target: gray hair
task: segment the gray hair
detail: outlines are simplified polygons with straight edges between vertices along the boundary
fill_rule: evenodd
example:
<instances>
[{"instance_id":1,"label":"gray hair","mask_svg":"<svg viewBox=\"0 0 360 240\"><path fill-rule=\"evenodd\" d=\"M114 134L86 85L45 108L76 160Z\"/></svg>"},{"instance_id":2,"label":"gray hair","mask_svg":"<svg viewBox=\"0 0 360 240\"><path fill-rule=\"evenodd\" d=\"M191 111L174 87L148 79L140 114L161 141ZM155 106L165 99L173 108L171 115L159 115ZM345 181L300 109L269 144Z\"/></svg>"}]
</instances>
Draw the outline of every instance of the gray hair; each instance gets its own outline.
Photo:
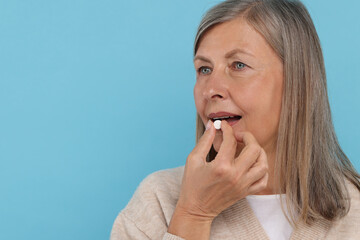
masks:
<instances>
[{"instance_id":1,"label":"gray hair","mask_svg":"<svg viewBox=\"0 0 360 240\"><path fill-rule=\"evenodd\" d=\"M345 181L348 180L360 190L359 175L340 147L333 126L327 92L326 76L322 51L317 33L311 18L306 8L300 1L292 0L228 0L217 5L208 11L201 21L195 40L194 49L195 55L205 33L214 26L242 16L247 22L251 26L263 36L282 61L284 66L284 87L282 99L282 107L278 131L277 154L275 165L275 172L279 177L277 181L280 192L286 193L287 206L292 222L296 224L295 216L299 214L304 221L308 223L317 219L325 219L333 221L347 214L350 205ZM204 131L204 126L198 114L196 135L198 140ZM214 158L214 150L212 149L209 154L210 159Z\"/></svg>"}]
</instances>

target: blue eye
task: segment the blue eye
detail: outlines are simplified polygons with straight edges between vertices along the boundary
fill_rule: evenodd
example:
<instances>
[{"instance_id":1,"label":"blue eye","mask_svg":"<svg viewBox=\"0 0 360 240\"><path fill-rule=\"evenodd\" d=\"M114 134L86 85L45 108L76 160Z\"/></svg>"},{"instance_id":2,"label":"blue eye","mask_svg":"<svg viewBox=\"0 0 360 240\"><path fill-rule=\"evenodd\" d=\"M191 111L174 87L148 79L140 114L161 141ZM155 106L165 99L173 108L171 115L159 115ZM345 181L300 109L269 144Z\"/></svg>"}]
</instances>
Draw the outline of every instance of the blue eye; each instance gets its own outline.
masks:
<instances>
[{"instance_id":1,"label":"blue eye","mask_svg":"<svg viewBox=\"0 0 360 240\"><path fill-rule=\"evenodd\" d=\"M245 64L241 62L234 62L233 64L233 68L237 69L235 70L240 70L246 67L246 64Z\"/></svg>"},{"instance_id":2,"label":"blue eye","mask_svg":"<svg viewBox=\"0 0 360 240\"><path fill-rule=\"evenodd\" d=\"M211 69L208 67L200 67L198 70L199 73L203 75L207 75L211 73Z\"/></svg>"}]
</instances>

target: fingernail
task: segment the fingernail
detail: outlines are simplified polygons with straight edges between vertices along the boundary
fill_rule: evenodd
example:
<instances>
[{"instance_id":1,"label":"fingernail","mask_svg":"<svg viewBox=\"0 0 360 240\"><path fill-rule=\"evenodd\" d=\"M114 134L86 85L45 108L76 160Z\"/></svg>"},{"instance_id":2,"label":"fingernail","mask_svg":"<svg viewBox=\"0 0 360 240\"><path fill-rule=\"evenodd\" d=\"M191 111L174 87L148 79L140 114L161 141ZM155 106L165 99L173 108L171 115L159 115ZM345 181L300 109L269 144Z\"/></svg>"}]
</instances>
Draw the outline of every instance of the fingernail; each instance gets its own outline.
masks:
<instances>
[{"instance_id":1,"label":"fingernail","mask_svg":"<svg viewBox=\"0 0 360 240\"><path fill-rule=\"evenodd\" d=\"M206 128L206 130L210 129L212 122L210 119L207 123Z\"/></svg>"}]
</instances>

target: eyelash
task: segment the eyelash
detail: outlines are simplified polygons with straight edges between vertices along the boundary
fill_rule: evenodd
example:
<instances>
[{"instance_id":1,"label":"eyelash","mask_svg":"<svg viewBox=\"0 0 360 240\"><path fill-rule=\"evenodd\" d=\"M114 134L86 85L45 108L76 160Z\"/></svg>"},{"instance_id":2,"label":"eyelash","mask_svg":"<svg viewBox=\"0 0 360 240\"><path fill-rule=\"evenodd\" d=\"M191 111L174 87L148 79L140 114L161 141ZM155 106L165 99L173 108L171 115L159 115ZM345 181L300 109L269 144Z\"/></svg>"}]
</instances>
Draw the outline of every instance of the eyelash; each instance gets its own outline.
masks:
<instances>
[{"instance_id":1,"label":"eyelash","mask_svg":"<svg viewBox=\"0 0 360 240\"><path fill-rule=\"evenodd\" d=\"M235 70L236 71L244 71L242 70L246 67L249 67L244 63L239 61L235 61L237 62L233 62L231 65L231 68ZM198 74L202 74L201 71L204 69L210 69L211 71L211 68L206 66L202 66L198 68L197 71ZM243 67L239 69L237 68L236 67L237 64L241 64ZM208 74L203 74L205 75L206 75Z\"/></svg>"},{"instance_id":2,"label":"eyelash","mask_svg":"<svg viewBox=\"0 0 360 240\"><path fill-rule=\"evenodd\" d=\"M202 74L201 71L206 68L206 69L210 69L210 67L202 66L197 69L198 74Z\"/></svg>"},{"instance_id":3,"label":"eyelash","mask_svg":"<svg viewBox=\"0 0 360 240\"><path fill-rule=\"evenodd\" d=\"M240 70L240 71L246 67L248 66L242 62L238 61L234 62L230 65L235 69L238 70ZM237 69L235 66L238 64L242 64L244 66L240 69Z\"/></svg>"}]
</instances>

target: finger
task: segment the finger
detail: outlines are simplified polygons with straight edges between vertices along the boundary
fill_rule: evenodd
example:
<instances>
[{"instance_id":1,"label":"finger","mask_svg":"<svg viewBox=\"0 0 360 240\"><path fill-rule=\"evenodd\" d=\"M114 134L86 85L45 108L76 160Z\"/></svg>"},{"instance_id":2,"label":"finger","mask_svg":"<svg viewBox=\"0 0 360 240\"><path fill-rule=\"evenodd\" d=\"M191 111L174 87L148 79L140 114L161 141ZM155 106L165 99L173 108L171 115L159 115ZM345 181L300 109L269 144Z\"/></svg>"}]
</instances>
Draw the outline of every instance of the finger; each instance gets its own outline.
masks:
<instances>
[{"instance_id":1,"label":"finger","mask_svg":"<svg viewBox=\"0 0 360 240\"><path fill-rule=\"evenodd\" d=\"M235 137L238 142L243 143L246 145L244 146L251 144L257 144L258 146L258 143L255 137L249 132L235 132Z\"/></svg>"},{"instance_id":2,"label":"finger","mask_svg":"<svg viewBox=\"0 0 360 240\"><path fill-rule=\"evenodd\" d=\"M263 190L267 187L268 181L269 176L267 172L264 176L254 183L248 188L248 194L251 195L255 194Z\"/></svg>"},{"instance_id":3,"label":"finger","mask_svg":"<svg viewBox=\"0 0 360 240\"><path fill-rule=\"evenodd\" d=\"M261 148L259 158L258 156L256 163L252 166L263 166L268 169L268 165L267 156L264 150L264 149Z\"/></svg>"},{"instance_id":4,"label":"finger","mask_svg":"<svg viewBox=\"0 0 360 240\"><path fill-rule=\"evenodd\" d=\"M228 123L228 122L223 120L222 122L221 120L221 128L223 136L223 140L219 149L219 151L215 159L219 159L233 161L235 156L237 144L236 138L235 138L233 129Z\"/></svg>"},{"instance_id":5,"label":"finger","mask_svg":"<svg viewBox=\"0 0 360 240\"><path fill-rule=\"evenodd\" d=\"M207 124L207 128L204 133L202 137L199 140L197 144L191 153L193 155L201 156L202 158L206 159L206 157L210 150L214 140L215 136L216 130L214 127L212 122L210 120Z\"/></svg>"},{"instance_id":6,"label":"finger","mask_svg":"<svg viewBox=\"0 0 360 240\"><path fill-rule=\"evenodd\" d=\"M268 174L268 168L267 157L265 152L262 148L261 151L256 163L251 167L247 173L247 177L249 182L253 183L260 182L258 181L264 177L264 175Z\"/></svg>"},{"instance_id":7,"label":"finger","mask_svg":"<svg viewBox=\"0 0 360 240\"><path fill-rule=\"evenodd\" d=\"M251 143L251 144L245 146L239 155L235 159L235 164L237 168L243 172L248 172L250 168L252 168L254 165L258 160L262 153L262 149L259 145L255 143Z\"/></svg>"},{"instance_id":8,"label":"finger","mask_svg":"<svg viewBox=\"0 0 360 240\"><path fill-rule=\"evenodd\" d=\"M246 178L249 183L254 183L263 177L268 171L268 170L267 166L259 165L260 166L252 167L246 174Z\"/></svg>"}]
</instances>

